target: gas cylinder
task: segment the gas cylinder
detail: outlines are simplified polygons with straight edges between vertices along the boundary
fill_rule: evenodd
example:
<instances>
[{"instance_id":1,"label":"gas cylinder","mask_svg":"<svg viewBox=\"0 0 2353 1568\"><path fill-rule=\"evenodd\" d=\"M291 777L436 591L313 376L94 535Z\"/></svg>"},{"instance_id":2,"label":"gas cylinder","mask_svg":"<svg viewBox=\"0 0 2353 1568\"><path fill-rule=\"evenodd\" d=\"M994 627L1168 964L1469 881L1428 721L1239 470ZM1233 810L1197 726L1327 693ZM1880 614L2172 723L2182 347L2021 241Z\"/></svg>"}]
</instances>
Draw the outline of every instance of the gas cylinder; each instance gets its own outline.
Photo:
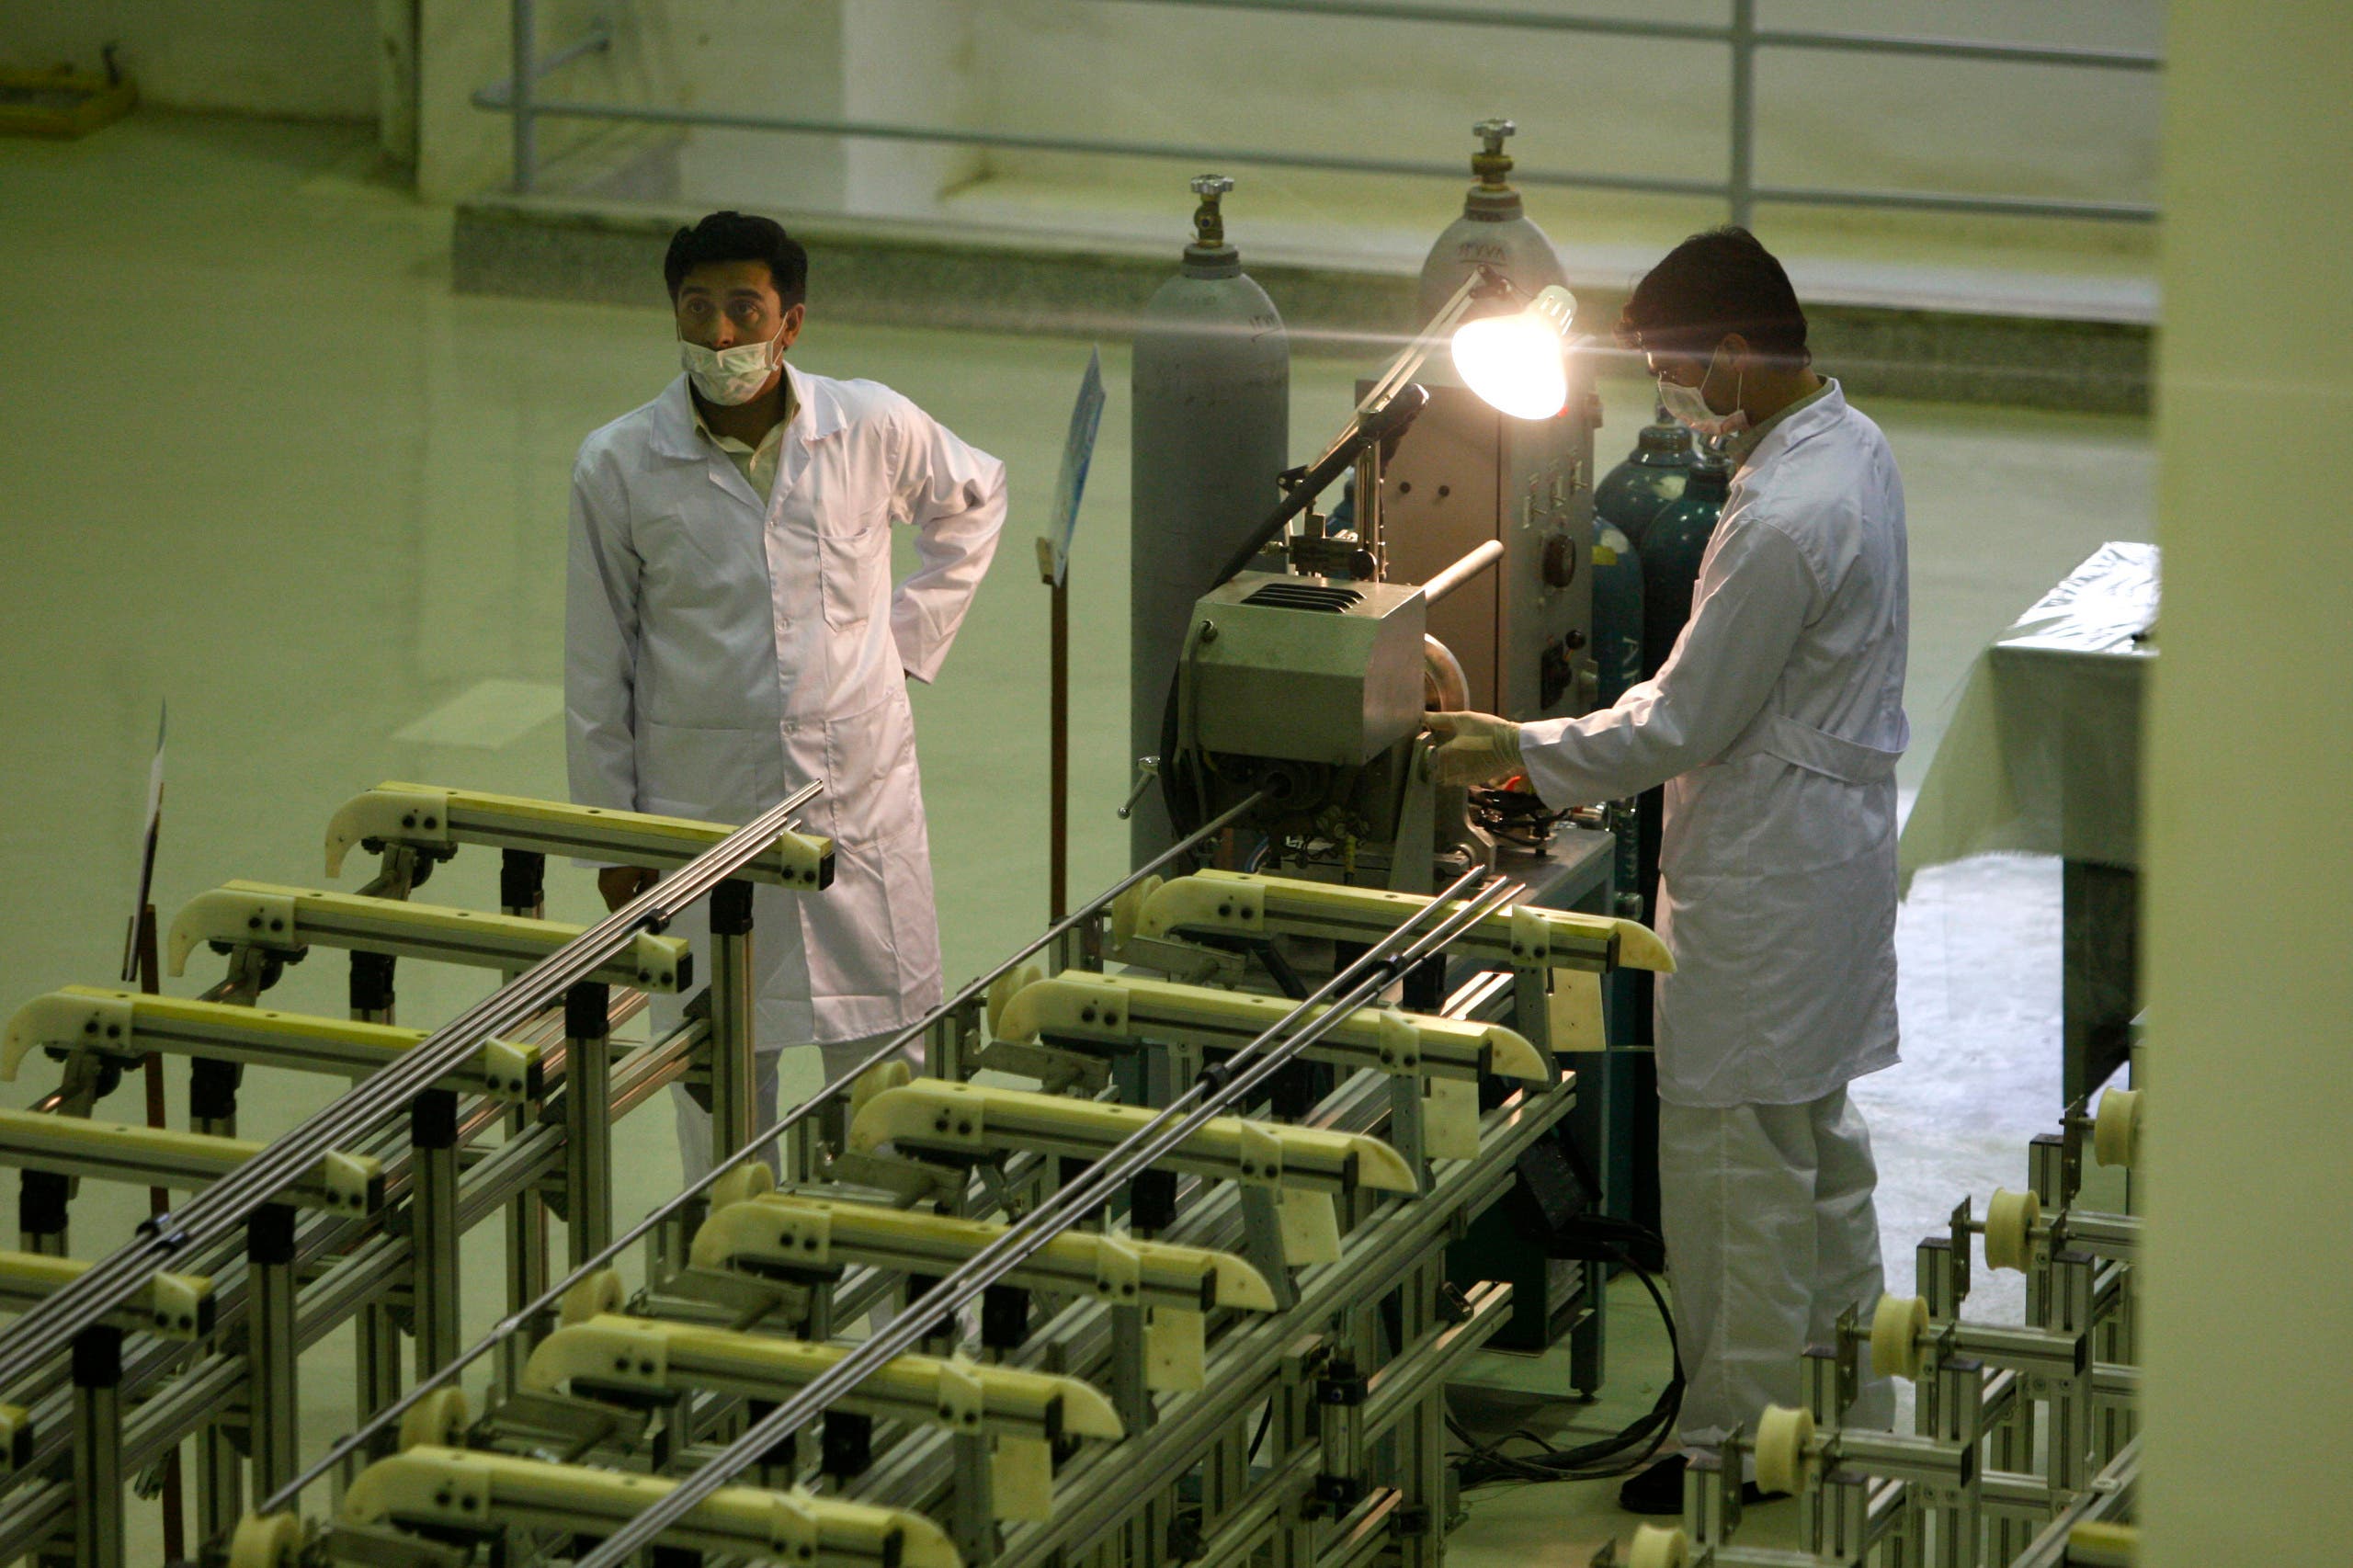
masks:
<instances>
[{"instance_id":1,"label":"gas cylinder","mask_svg":"<svg viewBox=\"0 0 2353 1568\"><path fill-rule=\"evenodd\" d=\"M1613 706L1625 690L1643 678L1643 570L1639 550L1622 528L1597 514L1591 560L1593 570L1593 654L1597 671L1596 706Z\"/></svg>"},{"instance_id":2,"label":"gas cylinder","mask_svg":"<svg viewBox=\"0 0 2353 1568\"><path fill-rule=\"evenodd\" d=\"M1621 529L1639 551L1652 519L1682 494L1686 473L1694 460L1693 445L1688 429L1659 410L1653 424L1643 428L1632 451L1596 484L1594 501L1597 522L1606 521Z\"/></svg>"},{"instance_id":3,"label":"gas cylinder","mask_svg":"<svg viewBox=\"0 0 2353 1568\"><path fill-rule=\"evenodd\" d=\"M1644 569L1643 676L1648 679L1663 665L1689 614L1699 569L1728 492L1730 467L1713 454L1700 454L1691 462L1680 495L1657 512L1637 538Z\"/></svg>"},{"instance_id":4,"label":"gas cylinder","mask_svg":"<svg viewBox=\"0 0 2353 1568\"><path fill-rule=\"evenodd\" d=\"M1478 179L1466 195L1463 214L1443 231L1428 254L1420 275L1417 324L1426 323L1446 304L1476 266L1484 265L1503 274L1520 292L1519 298L1497 300L1495 311L1518 310L1545 286L1566 283L1565 274L1549 238L1525 214L1520 193L1506 180L1514 162L1503 152L1505 141L1517 131L1513 120L1494 118L1475 124L1472 132L1483 140L1483 150L1472 158L1472 167Z\"/></svg>"},{"instance_id":5,"label":"gas cylinder","mask_svg":"<svg viewBox=\"0 0 2353 1568\"><path fill-rule=\"evenodd\" d=\"M1146 304L1134 336L1131 367L1131 698L1130 756L1159 755L1165 706L1192 606L1215 585L1218 571L1280 498L1277 477L1288 465L1289 346L1281 317L1265 291L1243 271L1238 253L1224 236L1221 203L1233 180L1207 175L1190 182L1199 199L1193 242L1185 248L1179 270ZM1175 841L1159 791L1151 789L1136 802L1131 823L1133 863L1142 864Z\"/></svg>"}]
</instances>

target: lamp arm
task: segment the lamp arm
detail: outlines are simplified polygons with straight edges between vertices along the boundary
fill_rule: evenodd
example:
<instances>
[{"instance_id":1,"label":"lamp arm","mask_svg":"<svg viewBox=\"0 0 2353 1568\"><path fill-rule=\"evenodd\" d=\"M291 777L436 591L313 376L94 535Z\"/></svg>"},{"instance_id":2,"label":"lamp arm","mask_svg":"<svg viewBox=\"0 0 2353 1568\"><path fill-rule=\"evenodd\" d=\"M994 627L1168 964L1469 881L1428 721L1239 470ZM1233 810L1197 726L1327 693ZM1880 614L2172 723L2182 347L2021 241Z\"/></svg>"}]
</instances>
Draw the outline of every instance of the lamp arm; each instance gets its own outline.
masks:
<instances>
[{"instance_id":1,"label":"lamp arm","mask_svg":"<svg viewBox=\"0 0 2353 1568\"><path fill-rule=\"evenodd\" d=\"M1323 492L1354 464L1360 454L1375 443L1392 440L1403 433L1428 403L1428 392L1416 383L1407 382L1377 409L1355 413L1324 455L1288 491L1283 500L1256 528L1220 571L1212 585L1222 585L1247 567L1252 560Z\"/></svg>"},{"instance_id":2,"label":"lamp arm","mask_svg":"<svg viewBox=\"0 0 2353 1568\"><path fill-rule=\"evenodd\" d=\"M1399 437L1427 404L1429 393L1411 381L1438 345L1448 340L1479 300L1498 292L1518 293L1506 276L1484 264L1477 264L1457 290L1388 367L1327 449L1221 570L1215 582L1222 585L1245 569L1259 551L1332 483L1345 473L1369 446Z\"/></svg>"}]
</instances>

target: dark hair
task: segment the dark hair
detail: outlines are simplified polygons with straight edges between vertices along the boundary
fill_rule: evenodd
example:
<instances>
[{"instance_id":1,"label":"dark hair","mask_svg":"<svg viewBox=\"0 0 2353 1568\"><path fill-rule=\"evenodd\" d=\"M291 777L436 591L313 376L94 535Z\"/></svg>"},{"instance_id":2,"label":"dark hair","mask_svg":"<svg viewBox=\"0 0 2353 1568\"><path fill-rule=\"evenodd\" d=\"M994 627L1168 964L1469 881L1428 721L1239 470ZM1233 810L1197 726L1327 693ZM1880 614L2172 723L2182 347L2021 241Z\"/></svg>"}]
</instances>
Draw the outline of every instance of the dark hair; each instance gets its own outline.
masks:
<instances>
[{"instance_id":1,"label":"dark hair","mask_svg":"<svg viewBox=\"0 0 2353 1568\"><path fill-rule=\"evenodd\" d=\"M766 263L783 308L789 309L805 299L808 261L806 250L773 220L724 210L708 215L690 228L679 228L671 239L664 262L664 274L669 293L675 299L688 275L698 267L716 263L755 261Z\"/></svg>"},{"instance_id":2,"label":"dark hair","mask_svg":"<svg viewBox=\"0 0 2353 1568\"><path fill-rule=\"evenodd\" d=\"M1727 335L1738 333L1762 356L1803 363L1808 359L1806 319L1783 266L1745 229L1729 225L1693 235L1677 246L1639 281L1621 312L1617 335L1629 348L1706 354Z\"/></svg>"}]
</instances>

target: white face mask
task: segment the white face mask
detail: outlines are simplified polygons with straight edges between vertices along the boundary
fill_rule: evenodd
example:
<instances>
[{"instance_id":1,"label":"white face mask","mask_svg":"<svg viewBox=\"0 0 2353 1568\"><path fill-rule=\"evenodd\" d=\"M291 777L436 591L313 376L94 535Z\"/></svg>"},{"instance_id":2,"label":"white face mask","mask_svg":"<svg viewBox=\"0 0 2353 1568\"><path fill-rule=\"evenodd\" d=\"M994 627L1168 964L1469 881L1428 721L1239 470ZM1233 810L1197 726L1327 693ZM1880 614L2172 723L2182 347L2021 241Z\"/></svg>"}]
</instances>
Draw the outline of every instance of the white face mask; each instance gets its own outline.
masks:
<instances>
[{"instance_id":1,"label":"white face mask","mask_svg":"<svg viewBox=\"0 0 2353 1568\"><path fill-rule=\"evenodd\" d=\"M1658 400L1670 415L1705 439L1721 443L1748 427L1748 417L1738 403L1745 392L1745 366L1738 374L1733 412L1719 415L1707 400L1704 390L1716 372L1716 356L1711 354L1706 374L1699 386L1688 386L1661 378L1657 383Z\"/></svg>"},{"instance_id":2,"label":"white face mask","mask_svg":"<svg viewBox=\"0 0 2353 1568\"><path fill-rule=\"evenodd\" d=\"M710 403L724 406L741 405L758 394L783 362L781 330L777 337L718 350L683 340L679 342L681 361L697 392Z\"/></svg>"}]
</instances>

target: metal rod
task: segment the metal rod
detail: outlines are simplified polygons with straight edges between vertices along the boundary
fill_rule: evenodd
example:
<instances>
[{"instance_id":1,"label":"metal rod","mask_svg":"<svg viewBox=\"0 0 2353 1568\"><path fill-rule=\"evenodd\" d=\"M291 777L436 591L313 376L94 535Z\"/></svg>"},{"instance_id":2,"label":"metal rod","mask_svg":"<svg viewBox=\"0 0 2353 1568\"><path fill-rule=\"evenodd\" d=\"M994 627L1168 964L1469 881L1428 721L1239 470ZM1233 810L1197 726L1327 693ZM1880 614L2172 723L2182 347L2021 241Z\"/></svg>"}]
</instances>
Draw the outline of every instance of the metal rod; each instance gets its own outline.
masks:
<instances>
[{"instance_id":1,"label":"metal rod","mask_svg":"<svg viewBox=\"0 0 2353 1568\"><path fill-rule=\"evenodd\" d=\"M1017 150L1156 158L1197 164L1223 164L1456 180L1463 175L1461 164L1269 150L919 126L833 118L791 117L667 108L599 104L569 99L533 99L529 112L536 117L769 131ZM1513 172L1519 185L1711 197L1723 194L1722 181L1522 169ZM516 112L510 94L485 87L472 95L474 107L494 111Z\"/></svg>"},{"instance_id":2,"label":"metal rod","mask_svg":"<svg viewBox=\"0 0 2353 1568\"><path fill-rule=\"evenodd\" d=\"M841 119L795 118L649 107L643 108L549 99L531 103L534 117L740 130L969 146L1428 178L1458 179L1461 169L1453 164L1282 151L919 127ZM1847 192L1810 187L1756 187L1752 197L1760 201L2134 222L2154 222L2158 211L2147 204L1875 191ZM1520 169L1512 177L1523 186L1717 199L1729 199L1733 187L1724 180ZM515 112L505 93L486 88L472 97L474 107L499 112Z\"/></svg>"},{"instance_id":3,"label":"metal rod","mask_svg":"<svg viewBox=\"0 0 2353 1568\"><path fill-rule=\"evenodd\" d=\"M1050 583L1050 821L1049 921L1059 921L1067 915L1068 877L1069 684L1069 599L1068 563L1060 580Z\"/></svg>"},{"instance_id":4,"label":"metal rod","mask_svg":"<svg viewBox=\"0 0 2353 1568\"><path fill-rule=\"evenodd\" d=\"M368 1444L373 1432L393 1426L407 1410L561 1300L563 1293L616 1257L697 1199L699 1194L767 1142L779 1139L836 1096L847 1094L866 1070L894 1056L938 1020L985 996L990 985L1151 875L1206 842L1262 801L1256 792L1099 893L1086 908L1060 922L990 971L972 982L926 1017L899 1033L783 1116L748 1144L614 1238L524 1309L512 1313L474 1344L446 1361L401 1397L371 1413L301 1474L261 1502L256 1511L267 1514L292 1504L302 1490Z\"/></svg>"},{"instance_id":5,"label":"metal rod","mask_svg":"<svg viewBox=\"0 0 2353 1568\"><path fill-rule=\"evenodd\" d=\"M1939 193L1880 190L1841 190L1825 187L1765 185L1756 187L1751 194L1756 201L1797 205L1886 209L1891 210L2107 222L2154 222L2160 218L2160 208L2149 203L2089 201L2027 197L1985 197Z\"/></svg>"},{"instance_id":6,"label":"metal rod","mask_svg":"<svg viewBox=\"0 0 2353 1568\"><path fill-rule=\"evenodd\" d=\"M540 58L530 74L534 82L542 81L565 66L591 54L608 51L612 43L612 33L607 22L601 18L590 20L583 36L571 44ZM493 90L504 92L512 91L512 78L494 83Z\"/></svg>"},{"instance_id":7,"label":"metal rod","mask_svg":"<svg viewBox=\"0 0 2353 1568\"><path fill-rule=\"evenodd\" d=\"M1411 966L1519 890L1500 881L1463 902L1428 935L1415 938L1415 927L1485 872L1475 866L1223 1064L1214 1078L1205 1074L1146 1124L915 1300L887 1326L749 1427L745 1434L581 1558L575 1568L620 1568L631 1553L649 1544L673 1521L759 1459L776 1441L813 1418L884 1362L914 1346L929 1329L1109 1197L1112 1191L1276 1073L1286 1062L1382 990ZM1280 1033L1343 986L1354 986L1287 1040Z\"/></svg>"},{"instance_id":8,"label":"metal rod","mask_svg":"<svg viewBox=\"0 0 2353 1568\"><path fill-rule=\"evenodd\" d=\"M0 1389L12 1388L66 1349L78 1332L116 1311L181 1253L231 1235L256 1208L273 1199L322 1158L398 1113L480 1047L483 1040L540 1014L647 927L658 929L773 843L795 812L816 796L821 787L813 782L759 816L431 1035L169 1214L141 1226L141 1235L14 1322L0 1341Z\"/></svg>"},{"instance_id":9,"label":"metal rod","mask_svg":"<svg viewBox=\"0 0 2353 1568\"><path fill-rule=\"evenodd\" d=\"M1498 7L1464 7L1381 0L1110 0L1114 3L1248 11L1308 17L1468 26L1654 40L1729 42L1730 28L1714 25L1556 15ZM1806 29L1774 29L1755 35L1760 45L1805 51L1856 51L2149 72L2162 68L2162 56L2135 51L1987 42L1915 36Z\"/></svg>"},{"instance_id":10,"label":"metal rod","mask_svg":"<svg viewBox=\"0 0 2353 1568\"><path fill-rule=\"evenodd\" d=\"M1756 0L1732 0L1730 50L1730 97L1728 200L1731 223L1745 228L1752 224L1755 200L1754 187Z\"/></svg>"},{"instance_id":11,"label":"metal rod","mask_svg":"<svg viewBox=\"0 0 2353 1568\"><path fill-rule=\"evenodd\" d=\"M1436 605L1503 558L1506 551L1499 540L1488 539L1427 580L1421 587L1426 602Z\"/></svg>"},{"instance_id":12,"label":"metal rod","mask_svg":"<svg viewBox=\"0 0 2353 1568\"><path fill-rule=\"evenodd\" d=\"M511 129L513 188L518 193L530 193L535 181L537 162L534 104L539 70L536 62L535 0L510 0L510 47L512 79L509 85L513 117Z\"/></svg>"}]
</instances>

